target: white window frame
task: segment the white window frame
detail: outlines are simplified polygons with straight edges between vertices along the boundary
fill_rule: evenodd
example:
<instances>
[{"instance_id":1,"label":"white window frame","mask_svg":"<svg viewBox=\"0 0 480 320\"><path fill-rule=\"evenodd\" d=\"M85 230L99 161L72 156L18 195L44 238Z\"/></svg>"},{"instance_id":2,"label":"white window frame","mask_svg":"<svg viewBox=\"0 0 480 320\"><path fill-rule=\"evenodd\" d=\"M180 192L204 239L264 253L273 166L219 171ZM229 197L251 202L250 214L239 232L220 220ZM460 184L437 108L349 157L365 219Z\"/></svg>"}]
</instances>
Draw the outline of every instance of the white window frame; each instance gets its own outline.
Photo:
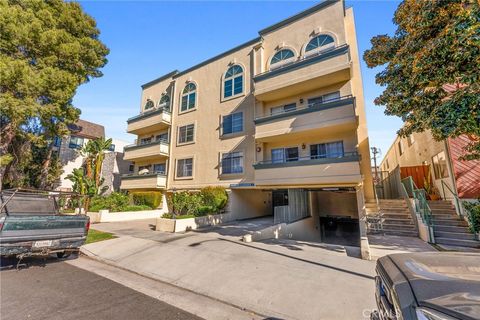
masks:
<instances>
[{"instance_id":1,"label":"white window frame","mask_svg":"<svg viewBox=\"0 0 480 320\"><path fill-rule=\"evenodd\" d=\"M182 126L178 126L177 131L177 145L183 145L195 143L196 133L196 125L195 123L191 123ZM193 126L193 137L191 141L180 142L181 133L181 129L183 128L190 127L188 126ZM185 133L187 134L187 130Z\"/></svg>"},{"instance_id":2,"label":"white window frame","mask_svg":"<svg viewBox=\"0 0 480 320\"><path fill-rule=\"evenodd\" d=\"M193 111L197 109L198 95L198 86L195 82L191 81L185 85L185 86L181 93L180 97L179 106L179 114L182 114L187 113ZM195 97L193 107L189 109L190 95L195 92ZM185 88L190 85L191 84L195 85L195 90L189 91L185 93L184 92ZM187 101L187 108L186 110L182 110L183 98L186 97Z\"/></svg>"},{"instance_id":3,"label":"white window frame","mask_svg":"<svg viewBox=\"0 0 480 320\"><path fill-rule=\"evenodd\" d=\"M244 152L242 151L231 151L233 152L229 152L221 153L220 157L220 161L221 175L239 175L244 173L245 169L245 159ZM237 154L237 153L241 155L239 156L238 156L241 160L240 159L241 165L241 171L239 172L225 172L223 171L224 167L223 165L224 157L230 155ZM231 160L235 157L230 157L230 161ZM230 165L232 169L233 168L232 163Z\"/></svg>"},{"instance_id":4,"label":"white window frame","mask_svg":"<svg viewBox=\"0 0 480 320\"><path fill-rule=\"evenodd\" d=\"M245 74L245 69L243 65L237 63L237 64L230 66L224 74L223 76L222 87L222 101L225 101L236 98L245 94L245 82L246 84L245 78L246 72ZM235 85L235 79L239 77L242 77L242 81L241 85L243 90L239 93L235 94L235 88L234 83ZM237 66L241 68L242 69L242 73L234 75L227 77L226 74L230 69L234 67ZM226 90L225 92L226 82L226 81L230 80L233 81L232 82L232 95L228 96L229 97L225 96Z\"/></svg>"},{"instance_id":5,"label":"white window frame","mask_svg":"<svg viewBox=\"0 0 480 320\"><path fill-rule=\"evenodd\" d=\"M180 180L193 179L194 175L194 171L195 157L191 156L192 157L188 157L180 158L176 159L175 164L175 178L176 180ZM179 161L183 161L188 160L190 159L192 160L191 171L191 175L189 176L180 176L178 175L179 171Z\"/></svg>"}]
</instances>

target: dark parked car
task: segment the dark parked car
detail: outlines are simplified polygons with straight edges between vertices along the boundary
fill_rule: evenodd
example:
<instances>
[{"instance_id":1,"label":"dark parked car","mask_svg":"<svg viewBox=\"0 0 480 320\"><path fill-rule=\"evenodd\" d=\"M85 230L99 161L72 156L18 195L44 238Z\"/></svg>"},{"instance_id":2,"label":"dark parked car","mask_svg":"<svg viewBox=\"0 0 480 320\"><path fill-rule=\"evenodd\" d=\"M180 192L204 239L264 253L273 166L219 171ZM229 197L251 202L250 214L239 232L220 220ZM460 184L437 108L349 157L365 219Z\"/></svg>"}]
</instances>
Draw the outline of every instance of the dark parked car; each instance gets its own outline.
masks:
<instances>
[{"instance_id":1,"label":"dark parked car","mask_svg":"<svg viewBox=\"0 0 480 320\"><path fill-rule=\"evenodd\" d=\"M376 299L378 310L371 314L371 319L417 319L421 320L480 319L480 254L474 253L433 252L425 253L394 254L380 258L377 262L376 271Z\"/></svg>"},{"instance_id":2,"label":"dark parked car","mask_svg":"<svg viewBox=\"0 0 480 320\"><path fill-rule=\"evenodd\" d=\"M59 200L62 196L65 201L72 201L72 199L64 196L75 196L75 194L55 191L21 190L7 190L0 193L0 257L15 257L22 258L27 256L57 254L58 257L65 257L78 250L85 242L90 224L89 217L83 214L62 214L60 209Z\"/></svg>"}]
</instances>

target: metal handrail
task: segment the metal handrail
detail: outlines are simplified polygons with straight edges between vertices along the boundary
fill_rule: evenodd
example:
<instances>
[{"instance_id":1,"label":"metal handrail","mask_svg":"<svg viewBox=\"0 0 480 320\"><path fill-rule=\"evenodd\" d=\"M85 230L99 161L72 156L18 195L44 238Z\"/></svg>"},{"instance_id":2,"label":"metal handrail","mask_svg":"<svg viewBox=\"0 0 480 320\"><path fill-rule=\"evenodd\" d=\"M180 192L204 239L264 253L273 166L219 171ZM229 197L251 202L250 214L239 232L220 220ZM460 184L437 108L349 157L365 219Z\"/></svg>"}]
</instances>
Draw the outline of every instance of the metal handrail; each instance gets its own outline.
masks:
<instances>
[{"instance_id":1,"label":"metal handrail","mask_svg":"<svg viewBox=\"0 0 480 320\"><path fill-rule=\"evenodd\" d=\"M334 157L328 156L330 157L314 156L296 157L280 159L283 161L273 161L272 159L268 160L259 161L255 164L278 164L291 162L295 162L307 160L327 159L337 159L348 158L353 157L351 158L357 157L359 156L358 152L354 151L355 152L345 152L338 156Z\"/></svg>"},{"instance_id":2,"label":"metal handrail","mask_svg":"<svg viewBox=\"0 0 480 320\"><path fill-rule=\"evenodd\" d=\"M255 78L269 73L274 71L281 70L289 66L294 65L301 62L326 54L330 53L336 50L342 49L348 47L348 44L341 44L343 45L333 47L326 50L319 51L319 52L306 55L300 57L291 61L284 63L283 63L279 66L270 69L255 75Z\"/></svg>"},{"instance_id":3,"label":"metal handrail","mask_svg":"<svg viewBox=\"0 0 480 320\"><path fill-rule=\"evenodd\" d=\"M337 98L333 98L325 101L307 104L306 106L289 110L284 110L280 112L272 114L256 117L255 120L263 119L272 117L285 114L291 113L302 110L311 109L320 106L328 104L333 102L345 100L353 98L353 95L349 94L349 95L342 96Z\"/></svg>"},{"instance_id":4,"label":"metal handrail","mask_svg":"<svg viewBox=\"0 0 480 320\"><path fill-rule=\"evenodd\" d=\"M169 141L165 139L159 139L161 140L156 140L146 143L136 143L130 144L125 146L124 149L132 148L135 147L146 146L158 144L165 144L169 145Z\"/></svg>"},{"instance_id":5,"label":"metal handrail","mask_svg":"<svg viewBox=\"0 0 480 320\"><path fill-rule=\"evenodd\" d=\"M445 187L449 190L452 195L454 196L457 210L456 210L458 215L463 219L463 214L464 216L463 209L463 205L460 199L456 193L452 191L450 187L442 180L441 181L441 182L443 194L444 199L446 200L445 189Z\"/></svg>"},{"instance_id":6,"label":"metal handrail","mask_svg":"<svg viewBox=\"0 0 480 320\"><path fill-rule=\"evenodd\" d=\"M434 226L432 213L431 209L428 204L426 196L426 191L423 189L419 189L416 185L412 177L410 176L401 180L401 181L404 186L406 191L410 188L413 197L415 201L415 210L417 214L419 214L424 224L427 225L429 232L431 243L435 243L434 232Z\"/></svg>"},{"instance_id":7,"label":"metal handrail","mask_svg":"<svg viewBox=\"0 0 480 320\"><path fill-rule=\"evenodd\" d=\"M123 174L122 177L136 177L136 176L140 177L147 176L151 176L166 175L166 172L164 171L157 171L159 172L143 173L145 174L131 173Z\"/></svg>"}]
</instances>

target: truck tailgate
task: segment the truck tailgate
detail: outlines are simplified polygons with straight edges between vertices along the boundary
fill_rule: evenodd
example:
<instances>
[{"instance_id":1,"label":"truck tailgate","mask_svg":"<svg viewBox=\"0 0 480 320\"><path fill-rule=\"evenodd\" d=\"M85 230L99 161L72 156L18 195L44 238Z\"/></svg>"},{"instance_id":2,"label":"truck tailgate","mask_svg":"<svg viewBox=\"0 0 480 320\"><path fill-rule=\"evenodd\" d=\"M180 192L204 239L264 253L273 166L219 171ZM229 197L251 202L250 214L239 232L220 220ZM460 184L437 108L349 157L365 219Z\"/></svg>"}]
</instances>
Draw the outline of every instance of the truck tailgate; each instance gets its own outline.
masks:
<instances>
[{"instance_id":1,"label":"truck tailgate","mask_svg":"<svg viewBox=\"0 0 480 320\"><path fill-rule=\"evenodd\" d=\"M90 219L84 215L10 215L5 217L2 228L0 232L0 237L2 244L16 242L38 240L45 240L67 238L77 238L75 237L85 238L87 234L87 225Z\"/></svg>"}]
</instances>

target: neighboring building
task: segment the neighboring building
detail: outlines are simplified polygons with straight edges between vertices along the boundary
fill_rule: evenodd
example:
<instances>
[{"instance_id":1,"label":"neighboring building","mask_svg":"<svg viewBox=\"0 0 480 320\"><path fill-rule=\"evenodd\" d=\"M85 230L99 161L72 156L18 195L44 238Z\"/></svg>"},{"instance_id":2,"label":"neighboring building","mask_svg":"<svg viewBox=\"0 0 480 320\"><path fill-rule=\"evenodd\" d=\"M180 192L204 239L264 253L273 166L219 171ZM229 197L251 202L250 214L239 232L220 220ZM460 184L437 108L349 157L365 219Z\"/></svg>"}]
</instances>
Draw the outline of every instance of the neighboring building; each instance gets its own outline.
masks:
<instances>
[{"instance_id":1,"label":"neighboring building","mask_svg":"<svg viewBox=\"0 0 480 320\"><path fill-rule=\"evenodd\" d=\"M112 139L112 146L110 150L105 153L104 161L102 167L102 177L104 177L104 181L103 186L108 186L108 188L105 192L105 194L109 194L114 191L120 191L121 179L121 175L128 173L132 165L130 161L124 160L124 147L128 145L128 142L116 139Z\"/></svg>"},{"instance_id":2,"label":"neighboring building","mask_svg":"<svg viewBox=\"0 0 480 320\"><path fill-rule=\"evenodd\" d=\"M381 170L389 173L399 168L401 179L411 175L417 187L422 188L429 174L434 183L439 194L444 199L453 199L453 193L457 193L460 199L475 199L480 197L480 161L462 161L458 158L464 153L463 149L470 141L467 136L461 136L457 138L440 141L435 141L429 130L421 133L414 133L406 138L397 137L391 147L390 147L380 165Z\"/></svg>"},{"instance_id":3,"label":"neighboring building","mask_svg":"<svg viewBox=\"0 0 480 320\"><path fill-rule=\"evenodd\" d=\"M198 190L204 186L219 185L228 188L230 196L230 210L238 219L274 214L277 222L283 221L290 222L308 217L303 235L319 236L323 241L358 243L358 228L350 228L345 237L330 239L334 219L358 226L364 214L363 202L374 198L362 83L352 7L345 10L344 1L326 1L260 31L259 37L183 71L174 71L142 86L142 103L140 114L128 120L128 132L138 136L137 145L125 147L125 159L135 162L133 174L123 177L121 188L127 190L160 190L171 192L178 190Z\"/></svg>"},{"instance_id":4,"label":"neighboring building","mask_svg":"<svg viewBox=\"0 0 480 320\"><path fill-rule=\"evenodd\" d=\"M72 191L72 182L66 178L74 169L82 167L84 164L85 158L80 151L85 144L90 140L105 137L105 130L103 126L98 124L79 119L74 125L69 126L72 135L61 138L56 138L54 142L56 150L59 154L59 158L62 165L63 172L59 179L56 189L63 191ZM104 185L108 186L107 194L114 190L118 191L120 186L120 179L121 175L128 172L130 162L123 160L123 148L127 143L120 140L113 140L112 149L106 152L105 159L102 168L102 175L105 179Z\"/></svg>"}]
</instances>

